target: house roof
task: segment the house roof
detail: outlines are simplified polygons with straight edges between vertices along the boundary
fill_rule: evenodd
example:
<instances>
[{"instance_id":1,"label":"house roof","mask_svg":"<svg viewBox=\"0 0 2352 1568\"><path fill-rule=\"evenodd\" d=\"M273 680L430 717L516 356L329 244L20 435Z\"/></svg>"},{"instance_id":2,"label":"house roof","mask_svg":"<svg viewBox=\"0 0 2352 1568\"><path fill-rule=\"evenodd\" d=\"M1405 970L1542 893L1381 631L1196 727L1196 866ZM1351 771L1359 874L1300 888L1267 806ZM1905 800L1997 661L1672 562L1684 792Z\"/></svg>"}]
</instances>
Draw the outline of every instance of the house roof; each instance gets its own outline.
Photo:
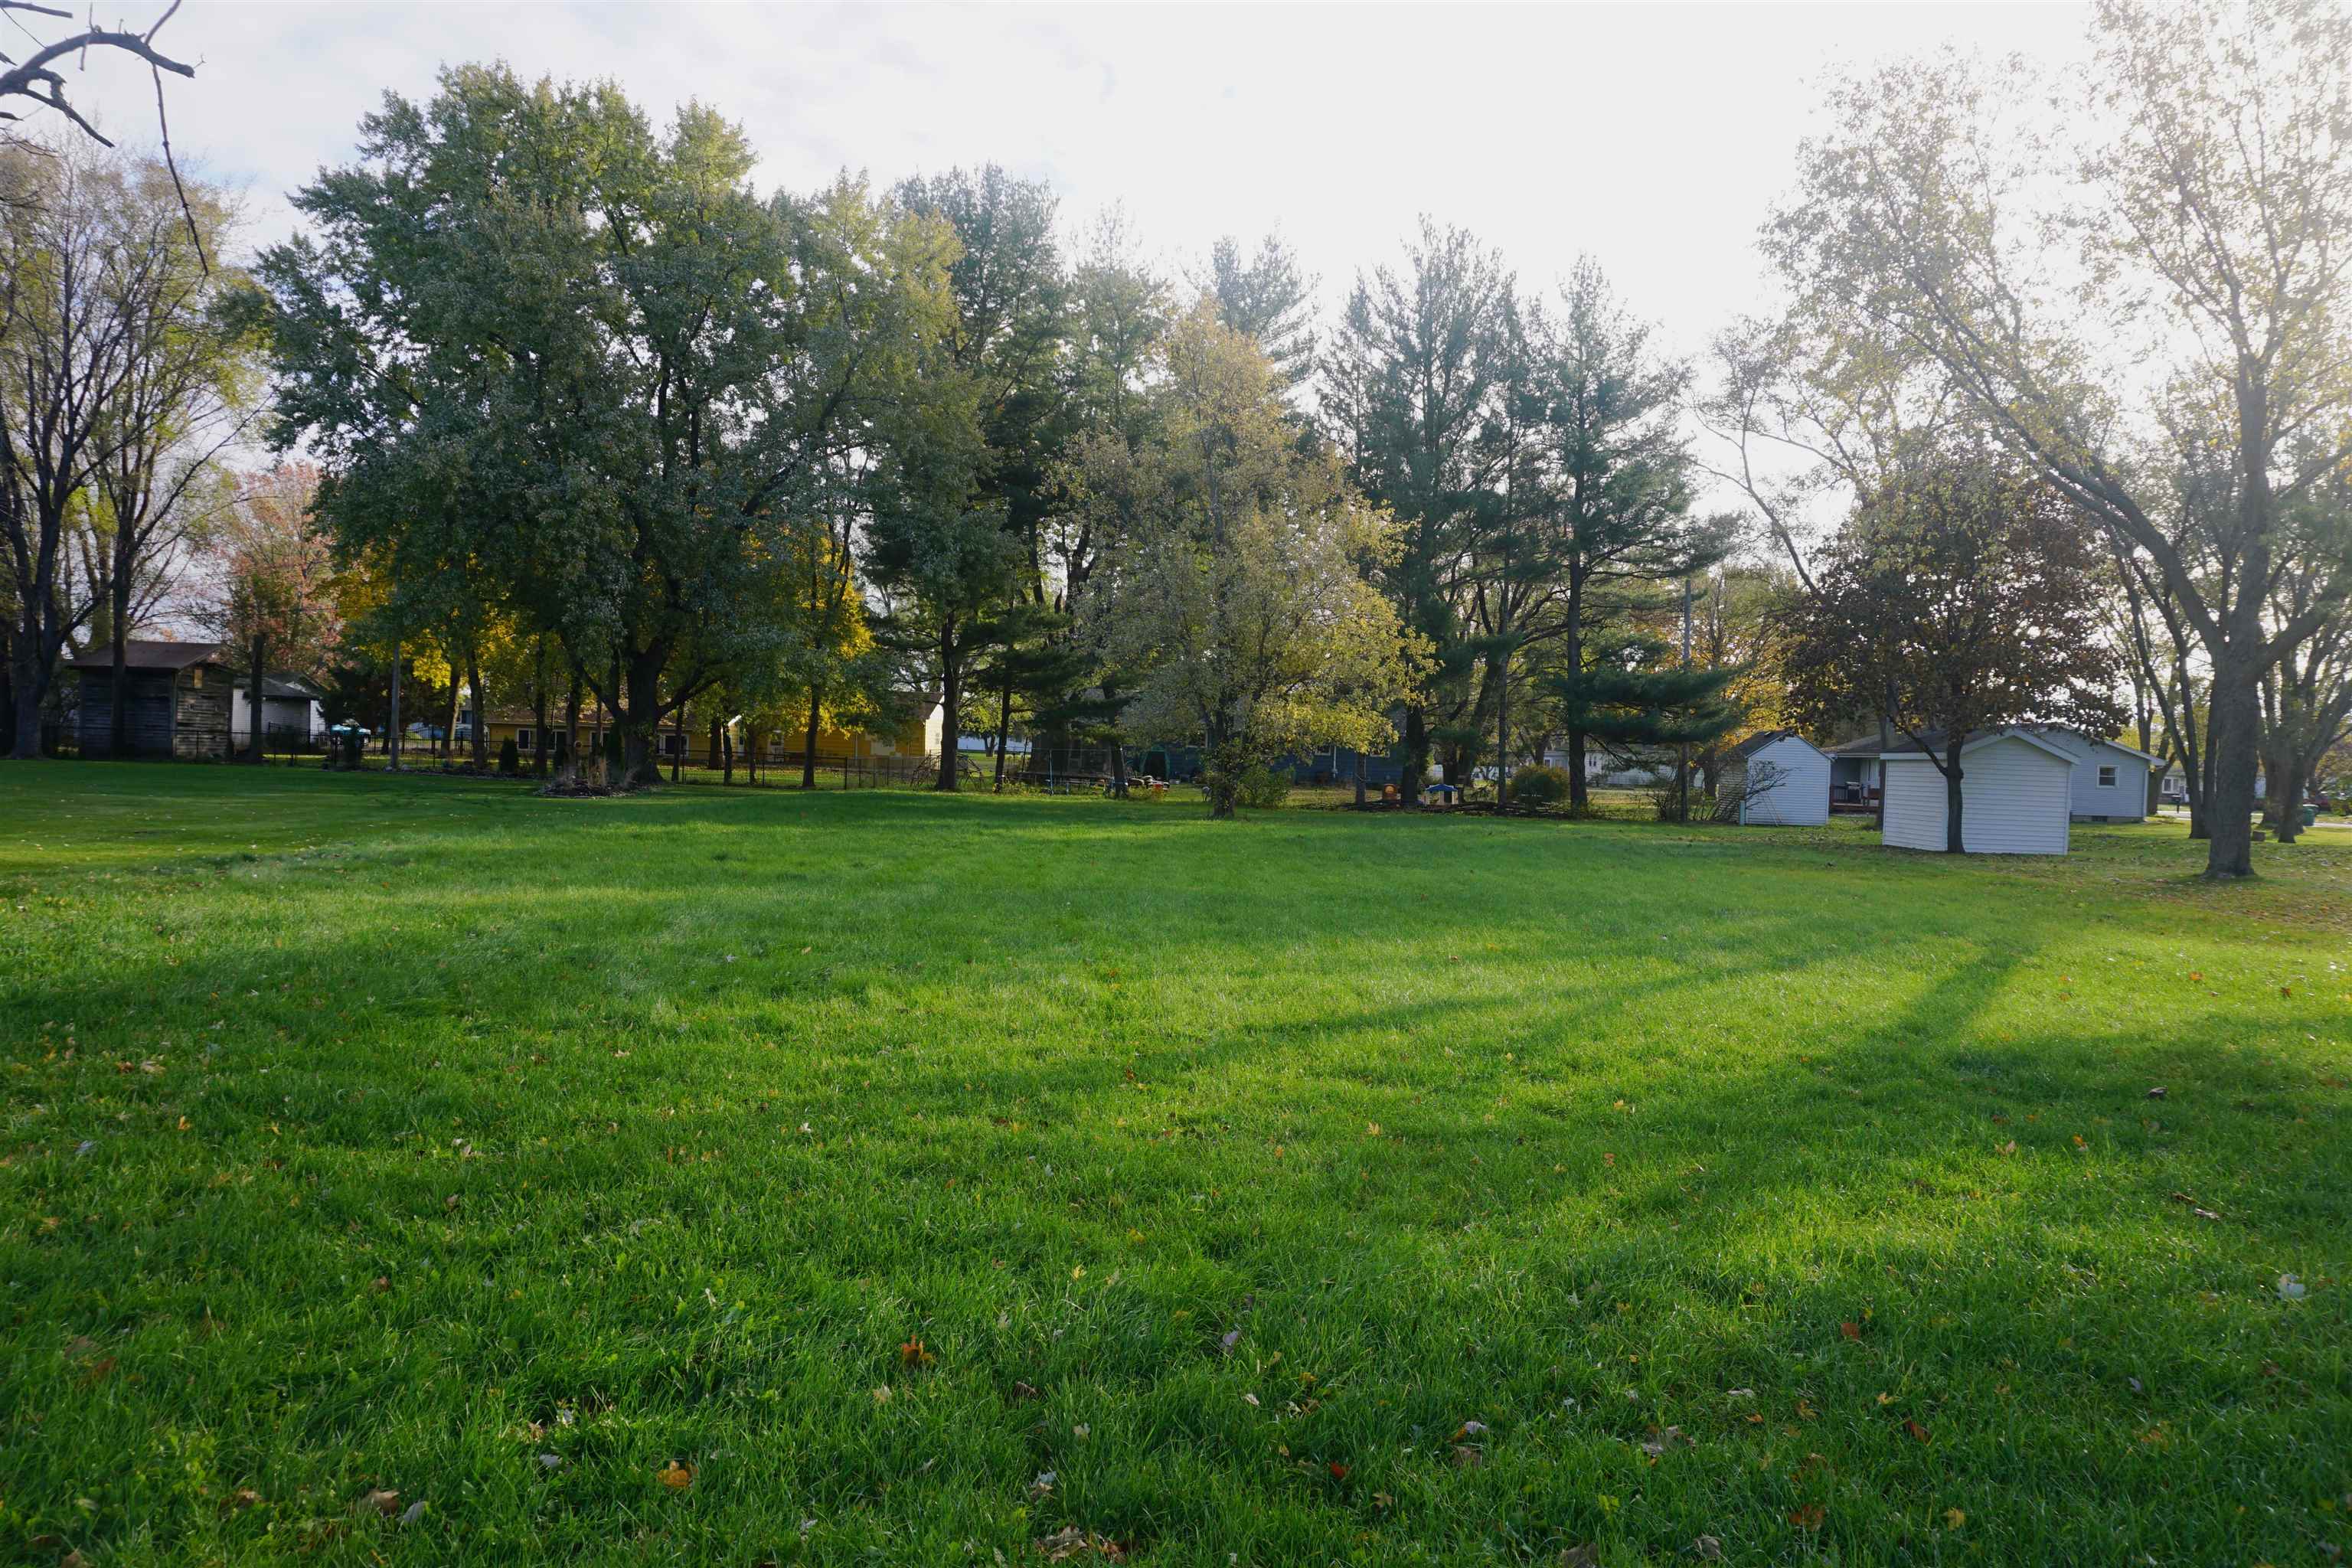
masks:
<instances>
[{"instance_id":1,"label":"house roof","mask_svg":"<svg viewBox=\"0 0 2352 1568\"><path fill-rule=\"evenodd\" d=\"M1853 757L1875 757L1883 761L1929 760L1945 750L1948 743L1944 731L1928 730L1916 741L1907 736L1900 737L1893 744L1882 746L1877 742L1852 742L1838 749L1834 754ZM1962 738L1962 754L2004 739L2021 740L2071 764L2077 760L2074 755L2032 726L2007 726L1971 732Z\"/></svg>"},{"instance_id":2,"label":"house roof","mask_svg":"<svg viewBox=\"0 0 2352 1568\"><path fill-rule=\"evenodd\" d=\"M291 700L319 700L320 694L306 683L299 680L272 675L264 678L263 691L265 700L279 699ZM245 677L239 675L235 682L238 689L244 689L249 685Z\"/></svg>"},{"instance_id":3,"label":"house roof","mask_svg":"<svg viewBox=\"0 0 2352 1568\"><path fill-rule=\"evenodd\" d=\"M221 644L204 642L181 642L127 639L124 651L127 668L135 669L179 671L197 665L220 663ZM71 668L110 671L113 663L110 647L98 647L71 659Z\"/></svg>"},{"instance_id":4,"label":"house roof","mask_svg":"<svg viewBox=\"0 0 2352 1568\"><path fill-rule=\"evenodd\" d=\"M1744 739L1729 749L1726 754L1726 761L1742 761L1773 744L1784 740L1795 740L1801 744L1811 746L1811 742L1806 741L1794 731L1783 728L1759 731Z\"/></svg>"}]
</instances>

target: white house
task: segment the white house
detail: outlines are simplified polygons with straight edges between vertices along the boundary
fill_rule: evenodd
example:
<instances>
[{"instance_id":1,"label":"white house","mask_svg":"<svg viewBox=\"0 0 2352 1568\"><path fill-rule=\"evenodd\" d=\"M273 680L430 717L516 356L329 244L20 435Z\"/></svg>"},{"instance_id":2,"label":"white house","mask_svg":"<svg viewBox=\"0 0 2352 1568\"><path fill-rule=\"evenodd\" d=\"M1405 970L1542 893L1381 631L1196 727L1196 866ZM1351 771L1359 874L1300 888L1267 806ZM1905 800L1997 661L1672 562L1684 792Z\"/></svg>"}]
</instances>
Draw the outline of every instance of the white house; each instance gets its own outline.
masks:
<instances>
[{"instance_id":1,"label":"white house","mask_svg":"<svg viewBox=\"0 0 2352 1568\"><path fill-rule=\"evenodd\" d=\"M296 738L307 742L323 733L322 705L320 695L302 682L272 676L264 679L261 721L268 739ZM254 733L249 679L240 676L234 689L231 732L242 742Z\"/></svg>"},{"instance_id":2,"label":"white house","mask_svg":"<svg viewBox=\"0 0 2352 1568\"><path fill-rule=\"evenodd\" d=\"M2126 822L2145 820L2149 806L2151 769L2160 766L2160 759L2121 743L2066 729L2047 726L2035 732L2066 749L2075 759L2071 797L2071 815L2078 821Z\"/></svg>"},{"instance_id":3,"label":"white house","mask_svg":"<svg viewBox=\"0 0 2352 1568\"><path fill-rule=\"evenodd\" d=\"M2030 728L2015 727L1979 732L1962 744L1962 848L1969 853L2063 854L2068 852L2075 755L2048 734ZM1882 842L1887 846L1941 852L1948 847L1948 782L1931 754L1908 740L1879 754L1885 782Z\"/></svg>"},{"instance_id":4,"label":"white house","mask_svg":"<svg viewBox=\"0 0 2352 1568\"><path fill-rule=\"evenodd\" d=\"M1737 800L1735 820L1742 825L1821 826L1828 821L1831 792L1831 763L1828 755L1791 731L1772 729L1748 737L1726 752L1718 769L1717 795L1727 801Z\"/></svg>"}]
</instances>

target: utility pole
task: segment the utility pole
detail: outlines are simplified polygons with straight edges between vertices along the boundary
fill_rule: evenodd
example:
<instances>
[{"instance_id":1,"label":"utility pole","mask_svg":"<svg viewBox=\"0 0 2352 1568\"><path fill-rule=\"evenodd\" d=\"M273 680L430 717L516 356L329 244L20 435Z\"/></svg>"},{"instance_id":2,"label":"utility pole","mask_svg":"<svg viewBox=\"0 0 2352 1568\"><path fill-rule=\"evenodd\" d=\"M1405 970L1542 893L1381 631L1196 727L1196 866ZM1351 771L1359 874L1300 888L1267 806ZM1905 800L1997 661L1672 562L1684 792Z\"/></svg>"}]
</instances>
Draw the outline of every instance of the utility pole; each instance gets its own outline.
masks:
<instances>
[{"instance_id":1,"label":"utility pole","mask_svg":"<svg viewBox=\"0 0 2352 1568\"><path fill-rule=\"evenodd\" d=\"M388 771L396 772L400 770L401 719L400 715L402 646L396 637L391 677L389 736L388 741Z\"/></svg>"}]
</instances>

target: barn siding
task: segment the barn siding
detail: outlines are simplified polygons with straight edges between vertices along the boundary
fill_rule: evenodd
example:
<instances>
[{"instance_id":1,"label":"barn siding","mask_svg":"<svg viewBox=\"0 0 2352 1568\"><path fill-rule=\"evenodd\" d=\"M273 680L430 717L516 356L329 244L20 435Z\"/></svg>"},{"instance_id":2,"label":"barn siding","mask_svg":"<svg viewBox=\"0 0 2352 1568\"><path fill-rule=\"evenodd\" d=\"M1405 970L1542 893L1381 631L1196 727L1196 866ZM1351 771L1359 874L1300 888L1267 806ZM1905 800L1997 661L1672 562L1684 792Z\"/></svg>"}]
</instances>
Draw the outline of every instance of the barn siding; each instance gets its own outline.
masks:
<instances>
[{"instance_id":1,"label":"barn siding","mask_svg":"<svg viewBox=\"0 0 2352 1568\"><path fill-rule=\"evenodd\" d=\"M1969 853L2066 854L2073 763L2013 737L1981 746L1963 757L1963 844ZM1945 777L1929 758L1890 758L1885 766L1884 844L1936 852L1947 847Z\"/></svg>"},{"instance_id":2,"label":"barn siding","mask_svg":"<svg viewBox=\"0 0 2352 1568\"><path fill-rule=\"evenodd\" d=\"M131 755L167 756L173 752L173 679L168 672L132 669L126 671L129 719L125 740ZM78 710L78 738L81 752L88 756L106 755L111 742L112 679L111 670L81 671Z\"/></svg>"},{"instance_id":3,"label":"barn siding","mask_svg":"<svg viewBox=\"0 0 2352 1568\"><path fill-rule=\"evenodd\" d=\"M231 685L225 673L216 669L207 680L200 668L179 673L174 681L175 716L172 746L173 756L195 759L219 759L226 756Z\"/></svg>"},{"instance_id":4,"label":"barn siding","mask_svg":"<svg viewBox=\"0 0 2352 1568\"><path fill-rule=\"evenodd\" d=\"M1744 779L1747 767L1759 761L1771 761L1784 775L1778 784L1742 804L1740 821L1747 825L1821 826L1827 822L1829 815L1830 763L1826 755L1799 737L1785 737L1756 752L1738 765L1737 778Z\"/></svg>"}]
</instances>

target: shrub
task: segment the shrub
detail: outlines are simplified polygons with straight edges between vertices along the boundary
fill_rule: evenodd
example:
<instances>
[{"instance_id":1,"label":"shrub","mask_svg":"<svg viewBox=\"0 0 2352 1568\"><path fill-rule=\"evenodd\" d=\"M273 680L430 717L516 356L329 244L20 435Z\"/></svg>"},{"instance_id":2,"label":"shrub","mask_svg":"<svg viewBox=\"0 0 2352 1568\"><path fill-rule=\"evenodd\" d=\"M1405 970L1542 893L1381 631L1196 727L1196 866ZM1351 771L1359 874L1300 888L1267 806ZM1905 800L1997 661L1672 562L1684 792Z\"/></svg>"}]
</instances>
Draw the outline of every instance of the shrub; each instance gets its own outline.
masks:
<instances>
[{"instance_id":1,"label":"shrub","mask_svg":"<svg viewBox=\"0 0 2352 1568\"><path fill-rule=\"evenodd\" d=\"M511 735L502 741L499 761L499 770L502 774L512 776L520 773L520 752L516 741Z\"/></svg>"},{"instance_id":2,"label":"shrub","mask_svg":"<svg viewBox=\"0 0 2352 1568\"><path fill-rule=\"evenodd\" d=\"M1509 782L1510 796L1514 804L1525 805L1551 805L1565 800L1569 797L1570 780L1566 771L1558 767L1538 764L1514 771Z\"/></svg>"},{"instance_id":3,"label":"shrub","mask_svg":"<svg viewBox=\"0 0 2352 1568\"><path fill-rule=\"evenodd\" d=\"M1289 775L1263 765L1256 765L1244 770L1239 777L1235 797L1237 805L1252 809L1273 809L1284 805L1293 785Z\"/></svg>"}]
</instances>

